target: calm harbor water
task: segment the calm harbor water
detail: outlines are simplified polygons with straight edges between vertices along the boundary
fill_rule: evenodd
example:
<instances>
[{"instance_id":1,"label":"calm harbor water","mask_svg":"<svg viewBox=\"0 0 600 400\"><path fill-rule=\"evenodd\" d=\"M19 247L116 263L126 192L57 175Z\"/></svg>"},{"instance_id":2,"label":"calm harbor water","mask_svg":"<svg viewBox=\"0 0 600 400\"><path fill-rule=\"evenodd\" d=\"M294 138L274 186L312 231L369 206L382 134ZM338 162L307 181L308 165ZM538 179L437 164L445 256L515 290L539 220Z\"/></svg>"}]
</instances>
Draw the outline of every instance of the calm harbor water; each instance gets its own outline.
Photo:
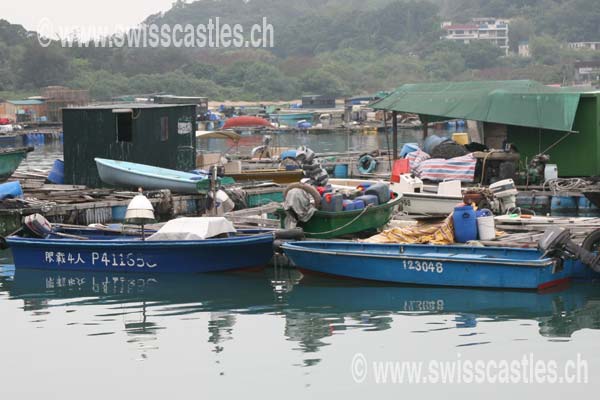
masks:
<instances>
[{"instance_id":1,"label":"calm harbor water","mask_svg":"<svg viewBox=\"0 0 600 400\"><path fill-rule=\"evenodd\" d=\"M389 286L302 276L295 271L264 272L194 276L144 276L14 270L5 265L0 273L0 357L1 393L11 399L32 398L37 395L64 399L129 397L150 399L216 396L220 398L328 398L336 394L351 399L377 395L387 399L406 393L447 398L451 393L468 399L483 396L495 398L524 393L549 398L561 398L567 390L588 399L596 396L600 363L600 286L579 283L553 293L522 292ZM536 384L492 385L377 383L371 363L392 361L421 363L475 360L520 360L524 357L563 365L571 360L585 359L589 383L554 386ZM367 360L367 375L362 383L356 382L356 365L351 364L358 356Z\"/></svg>"},{"instance_id":2,"label":"calm harbor water","mask_svg":"<svg viewBox=\"0 0 600 400\"><path fill-rule=\"evenodd\" d=\"M301 275L297 270L266 270L262 272L181 276L51 272L14 270L9 252L0 253L0 397L8 399L57 398L63 399L168 398L204 398L331 399L398 398L403 395L444 398L505 398L509 396L560 399L569 393L582 398L595 398L600 385L600 284L577 283L546 293L534 292L411 287L378 284ZM465 362L520 362L524 359L556 364L559 378L570 361L585 366L588 384L492 383L494 368L483 384L428 384L383 382L376 367L387 362L410 362L412 366L422 366L425 378L432 362L463 366ZM346 135L300 135L282 139L294 147L304 143L318 151L342 151L349 141ZM61 155L59 146L38 147L21 168L47 168ZM354 135L350 138L351 150L385 147L385 135ZM522 373L529 376L530 370L524 367Z\"/></svg>"}]
</instances>

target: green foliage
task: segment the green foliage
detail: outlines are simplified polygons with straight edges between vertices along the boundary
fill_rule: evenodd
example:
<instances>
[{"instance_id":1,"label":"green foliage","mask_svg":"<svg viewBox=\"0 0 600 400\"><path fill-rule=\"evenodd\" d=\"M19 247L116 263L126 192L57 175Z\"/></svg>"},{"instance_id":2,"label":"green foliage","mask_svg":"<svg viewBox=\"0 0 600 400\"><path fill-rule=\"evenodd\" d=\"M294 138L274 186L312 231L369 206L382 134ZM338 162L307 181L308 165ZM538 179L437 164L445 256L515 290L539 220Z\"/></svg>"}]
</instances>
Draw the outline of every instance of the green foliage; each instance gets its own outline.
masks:
<instances>
[{"instance_id":1,"label":"green foliage","mask_svg":"<svg viewBox=\"0 0 600 400\"><path fill-rule=\"evenodd\" d=\"M530 43L530 51L533 58L537 63L548 65L554 65L560 63L560 42L547 35L541 35L533 38Z\"/></svg>"},{"instance_id":2,"label":"green foliage","mask_svg":"<svg viewBox=\"0 0 600 400\"><path fill-rule=\"evenodd\" d=\"M522 17L518 17L510 20L510 24L509 33L509 42L510 50L514 52L518 52L518 47L520 43L525 42L529 42L530 38L534 35L534 26L531 21Z\"/></svg>"},{"instance_id":3,"label":"green foliage","mask_svg":"<svg viewBox=\"0 0 600 400\"><path fill-rule=\"evenodd\" d=\"M121 95L164 93L183 95L204 95L216 100L234 99L247 100L292 100L309 93L340 96L371 93L384 89L392 89L406 82L476 79L534 79L548 84L569 80L574 60L600 60L600 52L572 51L563 46L566 41L600 41L600 8L597 0L253 0L203 0L190 3L177 0L169 11L147 17L147 22L191 24L207 23L210 18L220 17L222 23L239 23L246 27L261 22L263 15L274 26L275 49L158 49L102 48L86 47L60 48L55 44L42 49L33 34L22 27L0 19L0 94L38 93L39 88L49 85L63 85L89 89L93 98L105 101ZM458 23L480 16L511 18L510 33L511 50L516 51L520 41L529 41L532 58L505 57L502 51L492 45L477 41L467 45L442 40L441 21L450 19Z\"/></svg>"},{"instance_id":4,"label":"green foliage","mask_svg":"<svg viewBox=\"0 0 600 400\"><path fill-rule=\"evenodd\" d=\"M25 47L23 58L24 62L20 62L20 68L19 72L22 86L27 88L34 87L40 87L60 84L72 78L70 67L70 60L62 49L54 46L47 48L43 48L36 43L28 43Z\"/></svg>"}]
</instances>

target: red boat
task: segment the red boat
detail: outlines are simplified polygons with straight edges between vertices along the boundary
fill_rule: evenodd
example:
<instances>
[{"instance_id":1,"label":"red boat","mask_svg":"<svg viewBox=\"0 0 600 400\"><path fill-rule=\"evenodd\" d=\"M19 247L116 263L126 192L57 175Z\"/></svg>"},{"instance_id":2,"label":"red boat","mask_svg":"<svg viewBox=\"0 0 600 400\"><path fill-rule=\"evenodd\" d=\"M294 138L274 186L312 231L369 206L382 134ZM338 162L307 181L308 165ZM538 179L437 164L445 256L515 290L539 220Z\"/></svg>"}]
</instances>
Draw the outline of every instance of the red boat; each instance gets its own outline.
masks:
<instances>
[{"instance_id":1,"label":"red boat","mask_svg":"<svg viewBox=\"0 0 600 400\"><path fill-rule=\"evenodd\" d=\"M228 119L225 123L222 129L228 129L237 128L244 127L242 128L257 127L272 127L271 123L267 120L263 118L252 116L240 116L238 117L233 117Z\"/></svg>"}]
</instances>

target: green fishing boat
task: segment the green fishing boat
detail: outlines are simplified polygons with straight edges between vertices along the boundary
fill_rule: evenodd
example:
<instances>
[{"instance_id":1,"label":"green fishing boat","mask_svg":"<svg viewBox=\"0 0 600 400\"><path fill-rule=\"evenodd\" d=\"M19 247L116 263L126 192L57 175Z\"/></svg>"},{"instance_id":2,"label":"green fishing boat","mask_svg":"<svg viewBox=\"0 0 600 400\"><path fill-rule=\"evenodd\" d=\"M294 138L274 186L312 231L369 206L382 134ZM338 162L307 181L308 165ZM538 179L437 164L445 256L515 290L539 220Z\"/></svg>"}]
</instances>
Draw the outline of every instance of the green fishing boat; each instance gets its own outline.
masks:
<instances>
[{"instance_id":1,"label":"green fishing boat","mask_svg":"<svg viewBox=\"0 0 600 400\"><path fill-rule=\"evenodd\" d=\"M6 149L0 150L0 182L4 182L13 174L20 164L22 160L26 158L27 153L33 151L33 147L23 147L21 148L16 148Z\"/></svg>"},{"instance_id":2,"label":"green fishing boat","mask_svg":"<svg viewBox=\"0 0 600 400\"><path fill-rule=\"evenodd\" d=\"M329 239L338 237L377 229L387 224L397 210L401 201L401 197L380 205L367 207L361 210L336 212L316 211L310 220L306 222L298 222L298 227L302 227L307 238L324 239ZM281 208L278 212L283 229L285 222L285 212Z\"/></svg>"}]
</instances>

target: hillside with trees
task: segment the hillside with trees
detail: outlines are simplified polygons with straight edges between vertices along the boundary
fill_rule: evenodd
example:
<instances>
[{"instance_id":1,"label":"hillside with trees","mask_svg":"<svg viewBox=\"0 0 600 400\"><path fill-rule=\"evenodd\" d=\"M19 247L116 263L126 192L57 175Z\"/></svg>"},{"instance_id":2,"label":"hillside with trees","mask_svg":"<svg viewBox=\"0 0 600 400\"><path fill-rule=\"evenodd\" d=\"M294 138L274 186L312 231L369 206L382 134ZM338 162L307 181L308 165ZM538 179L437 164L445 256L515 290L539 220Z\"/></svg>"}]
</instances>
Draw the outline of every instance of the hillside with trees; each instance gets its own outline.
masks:
<instances>
[{"instance_id":1,"label":"hillside with trees","mask_svg":"<svg viewBox=\"0 0 600 400\"><path fill-rule=\"evenodd\" d=\"M396 87L407 82L451 80L504 79L533 79L546 83L567 83L573 75L573 62L579 60L600 60L600 52L572 51L563 46L569 41L600 41L600 8L597 0L303 0L294 1L269 0L202 0L191 3L177 1L169 11L149 16L144 22L162 24L201 24L218 15L222 22L247 26L261 22L264 15L274 27L274 47L270 49L127 48L61 47L57 42L46 48L39 47L35 33L0 20L0 97L15 97L35 93L40 88L51 84L90 89L93 99L106 100L122 95L164 93L207 96L212 99L283 100L297 98L304 93L317 93L341 96L367 93ZM482 16L510 18L511 49L515 51L519 42L529 41L532 58L505 56L501 50L489 44L478 42L467 45L441 40L441 21L463 22Z\"/></svg>"}]
</instances>

